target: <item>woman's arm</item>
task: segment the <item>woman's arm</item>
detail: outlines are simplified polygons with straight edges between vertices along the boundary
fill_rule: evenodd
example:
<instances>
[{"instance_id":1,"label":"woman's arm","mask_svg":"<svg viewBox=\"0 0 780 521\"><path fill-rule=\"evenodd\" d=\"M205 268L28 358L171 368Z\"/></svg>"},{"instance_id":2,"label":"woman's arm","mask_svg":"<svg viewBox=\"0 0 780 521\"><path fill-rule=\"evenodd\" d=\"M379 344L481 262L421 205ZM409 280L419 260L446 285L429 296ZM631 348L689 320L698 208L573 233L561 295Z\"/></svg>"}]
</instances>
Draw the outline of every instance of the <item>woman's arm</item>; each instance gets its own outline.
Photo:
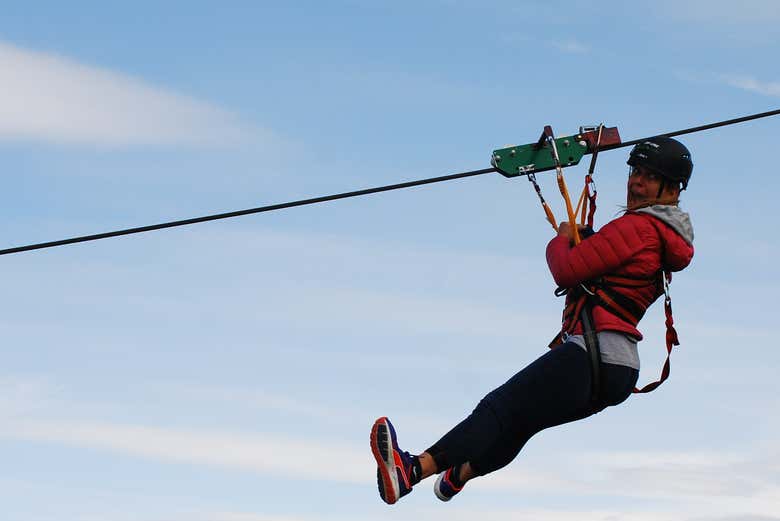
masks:
<instances>
[{"instance_id":1,"label":"woman's arm","mask_svg":"<svg viewBox=\"0 0 780 521\"><path fill-rule=\"evenodd\" d=\"M638 252L649 245L648 241L653 238L652 227L647 221L646 217L634 214L627 214L605 225L601 230L575 246L570 246L570 241L565 229L548 244L546 254L548 265L556 284L562 287L573 287L582 282L613 272L628 261Z\"/></svg>"}]
</instances>

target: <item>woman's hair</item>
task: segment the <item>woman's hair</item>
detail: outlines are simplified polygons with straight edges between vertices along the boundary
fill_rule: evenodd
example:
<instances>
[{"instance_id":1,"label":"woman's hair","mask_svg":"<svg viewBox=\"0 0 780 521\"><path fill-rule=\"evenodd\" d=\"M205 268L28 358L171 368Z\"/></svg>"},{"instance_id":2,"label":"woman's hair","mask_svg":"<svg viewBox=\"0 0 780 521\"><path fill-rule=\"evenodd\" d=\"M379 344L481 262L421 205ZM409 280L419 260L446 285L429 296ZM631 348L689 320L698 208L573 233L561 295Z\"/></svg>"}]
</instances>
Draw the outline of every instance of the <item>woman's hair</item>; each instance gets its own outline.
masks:
<instances>
[{"instance_id":1,"label":"woman's hair","mask_svg":"<svg viewBox=\"0 0 780 521\"><path fill-rule=\"evenodd\" d=\"M639 209L656 205L673 205L675 206L679 204L679 192L677 195L671 196L647 199L633 204L620 207L624 211L634 211Z\"/></svg>"}]
</instances>

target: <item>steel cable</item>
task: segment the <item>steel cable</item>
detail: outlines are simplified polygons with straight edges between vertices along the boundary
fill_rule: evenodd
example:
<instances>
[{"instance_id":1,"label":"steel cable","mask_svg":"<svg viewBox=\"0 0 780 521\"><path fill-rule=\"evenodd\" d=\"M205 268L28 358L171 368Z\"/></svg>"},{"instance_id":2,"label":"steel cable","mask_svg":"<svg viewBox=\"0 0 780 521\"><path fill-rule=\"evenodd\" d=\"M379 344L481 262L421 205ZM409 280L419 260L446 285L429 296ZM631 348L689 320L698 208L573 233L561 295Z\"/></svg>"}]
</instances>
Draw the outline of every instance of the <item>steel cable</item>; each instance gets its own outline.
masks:
<instances>
[{"instance_id":1,"label":"steel cable","mask_svg":"<svg viewBox=\"0 0 780 521\"><path fill-rule=\"evenodd\" d=\"M205 222L254 214L360 196L463 178L496 172L496 167L477 170L360 190L271 205L168 222L95 234L9 248L0 250L0 255L4 255L73 244L182 226ZM672 137L716 128L780 114L780 109L760 113L657 135L658 136ZM616 149L634 145L649 138L644 138L598 148L596 152Z\"/></svg>"},{"instance_id":2,"label":"steel cable","mask_svg":"<svg viewBox=\"0 0 780 521\"><path fill-rule=\"evenodd\" d=\"M260 213L313 204L382 192L447 181L496 172L495 168L477 170L413 181L324 196L223 213L132 228L76 237L53 241L9 248L0 250L0 255L4 255L91 241L164 229Z\"/></svg>"}]
</instances>

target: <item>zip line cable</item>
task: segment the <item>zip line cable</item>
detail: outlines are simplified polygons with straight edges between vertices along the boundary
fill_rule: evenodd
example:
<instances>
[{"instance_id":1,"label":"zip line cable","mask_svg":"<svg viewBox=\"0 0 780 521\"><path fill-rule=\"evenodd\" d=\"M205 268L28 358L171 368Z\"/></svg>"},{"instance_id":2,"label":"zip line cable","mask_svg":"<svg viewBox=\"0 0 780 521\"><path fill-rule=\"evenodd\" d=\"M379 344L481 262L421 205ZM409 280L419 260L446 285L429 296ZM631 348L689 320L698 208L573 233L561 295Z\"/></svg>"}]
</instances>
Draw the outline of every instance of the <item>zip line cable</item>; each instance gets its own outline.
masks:
<instances>
[{"instance_id":1,"label":"zip line cable","mask_svg":"<svg viewBox=\"0 0 780 521\"><path fill-rule=\"evenodd\" d=\"M193 218L102 233L16 247L0 250L0 255L3 255L97 240L158 230L247 215L272 211L294 207L321 203L329 201L359 196L428 184L447 181L496 172L495 167L431 178L372 188L289 202L254 208Z\"/></svg>"},{"instance_id":2,"label":"zip line cable","mask_svg":"<svg viewBox=\"0 0 780 521\"><path fill-rule=\"evenodd\" d=\"M499 171L495 168L482 169L413 181L312 198L230 212L216 214L102 233L9 248L0 250L0 256L4 255L73 244L182 226L260 213L354 197L453 180L480 175ZM780 114L780 109L770 111L671 132L654 136L672 137L744 122ZM612 150L634 145L649 138L642 138L632 141L600 147L594 152Z\"/></svg>"},{"instance_id":3,"label":"zip line cable","mask_svg":"<svg viewBox=\"0 0 780 521\"><path fill-rule=\"evenodd\" d=\"M753 120L776 115L780 115L780 109L722 121L690 128L657 135L651 137L671 137L698 132L729 125L736 124ZM611 150L635 145L649 138L642 138L613 145L609 145L598 148L601 151Z\"/></svg>"}]
</instances>

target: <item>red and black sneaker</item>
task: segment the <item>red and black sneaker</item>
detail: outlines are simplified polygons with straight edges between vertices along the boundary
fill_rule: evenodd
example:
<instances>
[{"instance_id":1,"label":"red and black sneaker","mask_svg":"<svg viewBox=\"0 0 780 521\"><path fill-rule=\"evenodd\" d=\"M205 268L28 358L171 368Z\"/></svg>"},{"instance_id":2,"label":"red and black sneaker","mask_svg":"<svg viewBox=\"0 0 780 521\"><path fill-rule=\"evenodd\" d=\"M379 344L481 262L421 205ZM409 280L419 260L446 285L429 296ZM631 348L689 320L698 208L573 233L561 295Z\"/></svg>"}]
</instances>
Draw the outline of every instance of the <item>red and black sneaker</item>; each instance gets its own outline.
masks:
<instances>
[{"instance_id":1,"label":"red and black sneaker","mask_svg":"<svg viewBox=\"0 0 780 521\"><path fill-rule=\"evenodd\" d=\"M456 485L452 475L455 469L453 468L449 468L444 472L440 473L434 485L434 491L437 498L443 501L448 501L455 495L463 489L463 485Z\"/></svg>"},{"instance_id":2,"label":"red and black sneaker","mask_svg":"<svg viewBox=\"0 0 780 521\"><path fill-rule=\"evenodd\" d=\"M377 463L377 477L379 493L383 501L389 504L394 504L399 499L412 491L413 481L413 456L407 452L400 450L397 443L396 433L389 419L384 416L376 420L372 428L370 438L372 451Z\"/></svg>"}]
</instances>

